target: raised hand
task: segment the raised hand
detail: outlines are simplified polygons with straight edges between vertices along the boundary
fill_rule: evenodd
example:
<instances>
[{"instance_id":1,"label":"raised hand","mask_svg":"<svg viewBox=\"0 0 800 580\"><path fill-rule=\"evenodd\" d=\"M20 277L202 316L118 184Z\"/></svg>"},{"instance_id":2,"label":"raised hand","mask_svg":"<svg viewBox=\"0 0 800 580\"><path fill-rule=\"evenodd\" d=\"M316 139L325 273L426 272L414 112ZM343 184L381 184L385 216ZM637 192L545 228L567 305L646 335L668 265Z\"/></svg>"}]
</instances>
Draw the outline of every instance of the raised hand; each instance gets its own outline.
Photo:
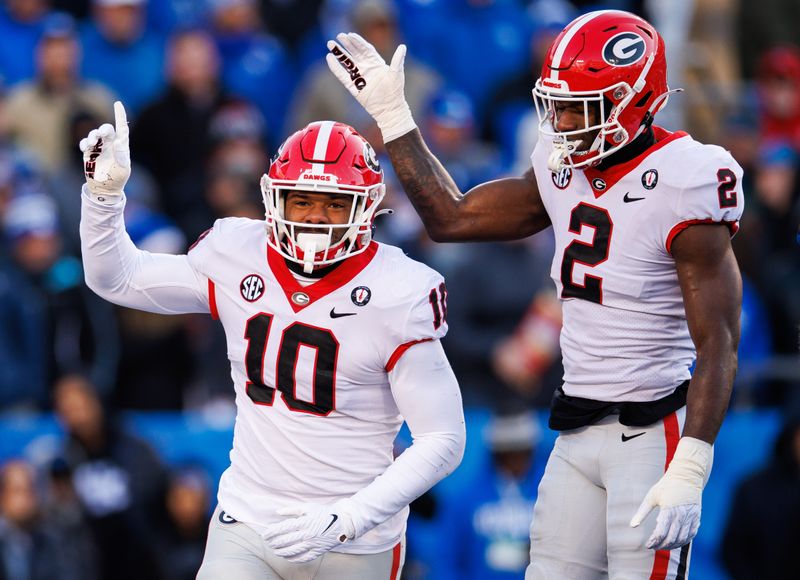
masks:
<instances>
[{"instance_id":1,"label":"raised hand","mask_svg":"<svg viewBox=\"0 0 800 580\"><path fill-rule=\"evenodd\" d=\"M106 197L121 196L125 185L130 176L131 168L129 142L129 132L126 113L124 107L121 102L117 100L114 104L115 120L115 127L107 123L91 131L88 136L80 141L79 146L83 154L84 171L88 191L102 201L106 201Z\"/></svg>"},{"instance_id":2,"label":"raised hand","mask_svg":"<svg viewBox=\"0 0 800 580\"><path fill-rule=\"evenodd\" d=\"M404 63L406 52L406 46L401 44L395 51L390 64L387 64L372 45L357 33L339 33L335 40L328 41L327 46L329 50L326 60L331 71L376 121L385 142L398 138L416 128L412 115L404 96Z\"/></svg>"}]
</instances>

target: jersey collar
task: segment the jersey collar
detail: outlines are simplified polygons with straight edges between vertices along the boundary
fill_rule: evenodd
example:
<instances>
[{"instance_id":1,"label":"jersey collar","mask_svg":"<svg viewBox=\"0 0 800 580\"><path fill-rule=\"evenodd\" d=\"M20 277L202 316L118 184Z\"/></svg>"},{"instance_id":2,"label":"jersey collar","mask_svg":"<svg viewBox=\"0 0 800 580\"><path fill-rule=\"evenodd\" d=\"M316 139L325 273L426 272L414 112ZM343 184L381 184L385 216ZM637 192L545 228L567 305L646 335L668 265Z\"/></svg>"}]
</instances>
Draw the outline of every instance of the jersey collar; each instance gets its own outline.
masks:
<instances>
[{"instance_id":1,"label":"jersey collar","mask_svg":"<svg viewBox=\"0 0 800 580\"><path fill-rule=\"evenodd\" d=\"M377 253L378 244L372 240L366 250L343 261L341 265L312 284L304 287L297 281L280 254L267 244L267 258L268 264L285 294L287 300L295 313L324 297L348 283L368 265ZM299 304L292 300L292 296L297 293L305 294L309 299L307 303Z\"/></svg>"},{"instance_id":2,"label":"jersey collar","mask_svg":"<svg viewBox=\"0 0 800 580\"><path fill-rule=\"evenodd\" d=\"M626 175L634 169L648 156L668 144L687 135L684 131L671 132L654 125L653 129L655 140L653 144L638 155L627 161L613 165L603 170L596 168L587 168L582 172L589 183L595 198L598 198L610 189ZM603 188L599 189L594 186L598 182L603 183Z\"/></svg>"}]
</instances>

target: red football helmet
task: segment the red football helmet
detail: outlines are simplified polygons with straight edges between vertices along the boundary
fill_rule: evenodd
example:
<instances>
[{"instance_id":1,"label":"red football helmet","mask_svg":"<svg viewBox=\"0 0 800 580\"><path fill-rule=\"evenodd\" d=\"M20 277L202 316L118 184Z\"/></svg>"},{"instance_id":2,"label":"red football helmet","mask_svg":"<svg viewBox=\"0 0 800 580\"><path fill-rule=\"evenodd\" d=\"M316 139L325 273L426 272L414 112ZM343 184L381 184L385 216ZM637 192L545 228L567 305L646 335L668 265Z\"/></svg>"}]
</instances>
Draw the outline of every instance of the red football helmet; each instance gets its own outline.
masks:
<instances>
[{"instance_id":1,"label":"red football helmet","mask_svg":"<svg viewBox=\"0 0 800 580\"><path fill-rule=\"evenodd\" d=\"M311 272L314 267L332 264L364 251L371 240L372 224L378 206L385 194L384 176L374 150L368 142L350 126L332 121L313 122L290 136L281 146L267 173L261 178L261 188L266 211L269 245L287 259L304 266L305 272ZM295 190L353 196L349 220L342 224L307 224L286 220L284 212L286 193ZM339 240L335 232L344 232Z\"/></svg>"},{"instance_id":2,"label":"red football helmet","mask_svg":"<svg viewBox=\"0 0 800 580\"><path fill-rule=\"evenodd\" d=\"M640 17L624 11L605 10L587 13L575 19L562 30L548 50L540 77L536 82L533 93L539 119L539 134L553 140L554 148L547 163L552 172L566 167L577 168L590 166L634 140L651 122L653 117L666 103L669 94L664 41L654 27ZM554 128L554 104L564 102L582 102L586 127L576 131L557 132ZM588 150L576 151L576 136L591 131L600 131ZM589 107L596 107L599 112L597 123L589 127Z\"/></svg>"}]
</instances>

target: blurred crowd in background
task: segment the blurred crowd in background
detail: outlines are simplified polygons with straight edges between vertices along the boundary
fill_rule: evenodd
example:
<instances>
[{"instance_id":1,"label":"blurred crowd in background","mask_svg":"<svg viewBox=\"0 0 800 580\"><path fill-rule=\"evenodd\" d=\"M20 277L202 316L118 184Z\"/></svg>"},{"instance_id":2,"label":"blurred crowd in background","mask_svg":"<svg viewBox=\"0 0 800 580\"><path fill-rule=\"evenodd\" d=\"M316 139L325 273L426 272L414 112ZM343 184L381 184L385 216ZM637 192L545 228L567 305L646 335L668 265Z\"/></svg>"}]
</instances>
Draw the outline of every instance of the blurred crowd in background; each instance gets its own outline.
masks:
<instances>
[{"instance_id":1,"label":"blurred crowd in background","mask_svg":"<svg viewBox=\"0 0 800 580\"><path fill-rule=\"evenodd\" d=\"M215 219L230 216L264 217L258 182L277 146L292 132L313 120L330 119L352 124L384 158L388 189L385 205L396 212L378 219L376 237L439 269L447 278L449 334L443 343L461 384L466 408L488 413L486 438L472 432L487 454L481 481L415 501L404 578L520 578L527 559L528 524L545 451L533 451L542 438L539 419L561 377L559 349L560 309L548 276L552 246L550 231L518 242L453 245L431 243L393 175L377 127L327 69L325 41L341 31L357 31L388 58L399 42L407 43L406 95L421 132L463 191L486 180L524 172L537 135L531 90L550 42L565 24L580 13L599 8L625 8L650 20L665 38L671 87L683 87L655 123L728 148L745 170L746 211L733 245L745 280L740 367L731 410L775 410L780 430L773 462L736 490L737 503L748 508L731 519L719 558L732 578L778 578L800 537L800 365L797 357L800 322L800 253L796 244L800 207L800 4L795 0L658 0L593 2L558 0L4 0L0 9L0 415L7 420L28 416L55 416L63 435L50 454L0 456L0 579L193 578L200 560L218 474L203 468L202 462L170 463L119 419L129 412L203 413L229 425L235 411L223 331L209 316L161 316L115 307L95 296L83 283L78 232L83 167L77 143L89 130L113 119L112 101L122 100L130 119L133 174L127 188L126 225L136 246L153 252L182 253ZM775 511L787 525L758 531L767 519L757 500L771 489L784 500ZM442 533L459 540L436 554L423 538ZM776 567L772 576L761 561Z\"/></svg>"}]
</instances>

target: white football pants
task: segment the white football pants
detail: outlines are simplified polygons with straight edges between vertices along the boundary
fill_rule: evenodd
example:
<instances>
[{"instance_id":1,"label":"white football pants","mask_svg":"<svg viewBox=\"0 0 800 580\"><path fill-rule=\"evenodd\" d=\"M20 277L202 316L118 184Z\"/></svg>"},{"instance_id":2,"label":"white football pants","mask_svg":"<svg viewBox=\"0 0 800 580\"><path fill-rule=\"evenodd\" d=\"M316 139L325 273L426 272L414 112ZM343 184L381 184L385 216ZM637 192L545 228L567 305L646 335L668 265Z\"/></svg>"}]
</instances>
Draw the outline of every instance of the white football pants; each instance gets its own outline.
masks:
<instances>
[{"instance_id":1,"label":"white football pants","mask_svg":"<svg viewBox=\"0 0 800 580\"><path fill-rule=\"evenodd\" d=\"M638 528L630 528L629 523L647 492L662 476L676 448L685 420L685 407L647 427L629 427L618 423L619 415L614 414L593 425L561 432L557 438L540 485L531 527L531 562L526 571L526 580L685 580L688 576L690 545L670 551L656 551L644 547L655 527L658 508L654 509Z\"/></svg>"},{"instance_id":2,"label":"white football pants","mask_svg":"<svg viewBox=\"0 0 800 580\"><path fill-rule=\"evenodd\" d=\"M209 532L203 561L196 580L341 580L345 579L374 580L399 580L405 556L405 540L401 541L394 549L375 554L358 555L329 552L312 561L300 564L290 562L273 554L258 533L250 527L229 517L217 506L209 524Z\"/></svg>"}]
</instances>

